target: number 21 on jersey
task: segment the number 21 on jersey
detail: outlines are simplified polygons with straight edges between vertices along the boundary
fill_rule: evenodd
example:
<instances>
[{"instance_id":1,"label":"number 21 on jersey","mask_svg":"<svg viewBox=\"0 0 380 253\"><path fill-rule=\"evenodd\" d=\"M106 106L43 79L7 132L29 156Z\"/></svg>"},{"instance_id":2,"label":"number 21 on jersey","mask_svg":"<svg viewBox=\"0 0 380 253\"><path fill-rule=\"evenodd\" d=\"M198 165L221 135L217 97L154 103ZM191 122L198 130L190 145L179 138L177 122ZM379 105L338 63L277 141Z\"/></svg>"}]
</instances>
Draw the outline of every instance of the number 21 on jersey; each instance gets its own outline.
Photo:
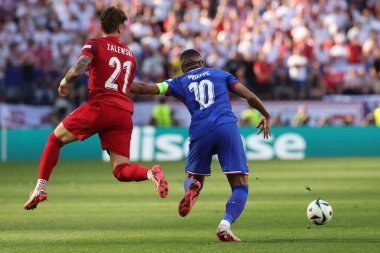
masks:
<instances>
[{"instance_id":1,"label":"number 21 on jersey","mask_svg":"<svg viewBox=\"0 0 380 253\"><path fill-rule=\"evenodd\" d=\"M189 88L190 92L194 92L195 98L195 99L200 105L200 110L202 110L208 107L214 103L215 94L214 93L214 86L212 82L206 79L199 82L192 82L189 86ZM206 93L207 91L207 95L206 97ZM207 98L207 103L206 101Z\"/></svg>"},{"instance_id":2,"label":"number 21 on jersey","mask_svg":"<svg viewBox=\"0 0 380 253\"><path fill-rule=\"evenodd\" d=\"M115 68L114 72L110 76L105 83L105 87L109 89L112 89L118 91L118 85L113 82L117 79L121 72L121 64L120 60L116 57L112 57L109 61L109 66ZM133 62L127 61L123 63L122 68L127 70L126 71L122 91L125 95L127 92L128 81L131 69L132 63Z\"/></svg>"}]
</instances>

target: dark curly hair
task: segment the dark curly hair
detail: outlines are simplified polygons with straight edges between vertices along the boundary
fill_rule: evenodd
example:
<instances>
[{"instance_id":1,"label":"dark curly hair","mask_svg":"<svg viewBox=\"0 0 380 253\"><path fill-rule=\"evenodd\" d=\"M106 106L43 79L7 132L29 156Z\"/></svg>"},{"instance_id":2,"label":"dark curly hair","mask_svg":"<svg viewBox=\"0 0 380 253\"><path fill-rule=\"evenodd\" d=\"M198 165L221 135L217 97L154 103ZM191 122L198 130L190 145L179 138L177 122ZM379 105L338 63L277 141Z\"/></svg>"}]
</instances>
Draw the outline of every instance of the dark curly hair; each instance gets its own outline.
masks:
<instances>
[{"instance_id":1,"label":"dark curly hair","mask_svg":"<svg viewBox=\"0 0 380 253\"><path fill-rule=\"evenodd\" d=\"M128 19L123 10L116 7L109 7L102 12L100 17L102 30L107 34L110 34L116 32L119 25L122 24Z\"/></svg>"},{"instance_id":2,"label":"dark curly hair","mask_svg":"<svg viewBox=\"0 0 380 253\"><path fill-rule=\"evenodd\" d=\"M191 70L199 67L203 65L203 60L199 52L193 49L188 49L182 53L180 57L182 71L186 73L187 72Z\"/></svg>"}]
</instances>

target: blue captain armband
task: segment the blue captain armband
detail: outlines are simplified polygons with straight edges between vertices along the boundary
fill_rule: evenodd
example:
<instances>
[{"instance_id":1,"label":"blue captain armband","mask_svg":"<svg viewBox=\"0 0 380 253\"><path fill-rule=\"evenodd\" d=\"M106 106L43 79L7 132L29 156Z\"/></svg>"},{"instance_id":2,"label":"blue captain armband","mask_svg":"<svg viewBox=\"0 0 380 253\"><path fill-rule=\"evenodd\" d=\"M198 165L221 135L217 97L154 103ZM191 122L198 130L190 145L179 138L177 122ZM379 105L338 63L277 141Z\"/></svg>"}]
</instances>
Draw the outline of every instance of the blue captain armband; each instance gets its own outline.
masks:
<instances>
[{"instance_id":1,"label":"blue captain armband","mask_svg":"<svg viewBox=\"0 0 380 253\"><path fill-rule=\"evenodd\" d=\"M165 95L169 87L168 83L167 82L163 82L161 83L156 83L157 87L158 87L160 92L159 91L159 95Z\"/></svg>"}]
</instances>

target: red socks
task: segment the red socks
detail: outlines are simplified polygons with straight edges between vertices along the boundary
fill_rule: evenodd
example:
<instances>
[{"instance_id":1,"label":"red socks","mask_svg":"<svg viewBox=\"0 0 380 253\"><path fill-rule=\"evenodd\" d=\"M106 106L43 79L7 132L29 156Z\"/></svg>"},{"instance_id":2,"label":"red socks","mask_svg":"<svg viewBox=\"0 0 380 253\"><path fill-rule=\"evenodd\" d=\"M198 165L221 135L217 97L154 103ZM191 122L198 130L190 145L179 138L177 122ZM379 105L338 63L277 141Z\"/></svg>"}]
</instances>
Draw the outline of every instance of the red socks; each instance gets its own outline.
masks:
<instances>
[{"instance_id":1,"label":"red socks","mask_svg":"<svg viewBox=\"0 0 380 253\"><path fill-rule=\"evenodd\" d=\"M138 164L128 164L124 163L117 166L113 171L114 176L120 181L126 182L133 181L144 181L148 179L147 175L148 169Z\"/></svg>"},{"instance_id":2,"label":"red socks","mask_svg":"<svg viewBox=\"0 0 380 253\"><path fill-rule=\"evenodd\" d=\"M47 141L43 152L41 156L40 162L39 173L38 178L41 179L48 181L53 169L57 163L59 156L60 149L64 144L58 139L57 138L53 132L49 136Z\"/></svg>"},{"instance_id":3,"label":"red socks","mask_svg":"<svg viewBox=\"0 0 380 253\"><path fill-rule=\"evenodd\" d=\"M59 157L60 149L64 144L56 137L54 133L50 133L43 152L41 156L40 162L39 173L38 178L48 181L53 169L57 163ZM147 175L148 169L138 164L128 164L124 163L117 166L113 171L114 176L120 181L126 182L131 181L144 181L148 179Z\"/></svg>"}]
</instances>

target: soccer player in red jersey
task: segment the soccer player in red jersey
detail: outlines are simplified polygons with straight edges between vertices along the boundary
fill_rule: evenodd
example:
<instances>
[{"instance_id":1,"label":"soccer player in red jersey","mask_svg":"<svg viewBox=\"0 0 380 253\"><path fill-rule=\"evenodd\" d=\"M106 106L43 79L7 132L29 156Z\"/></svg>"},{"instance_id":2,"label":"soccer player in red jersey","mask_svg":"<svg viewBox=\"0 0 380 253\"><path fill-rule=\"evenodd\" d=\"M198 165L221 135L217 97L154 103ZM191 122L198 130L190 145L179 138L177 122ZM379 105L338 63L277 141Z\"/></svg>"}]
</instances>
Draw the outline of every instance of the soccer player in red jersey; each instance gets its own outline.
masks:
<instances>
[{"instance_id":1,"label":"soccer player in red jersey","mask_svg":"<svg viewBox=\"0 0 380 253\"><path fill-rule=\"evenodd\" d=\"M98 132L103 150L107 150L110 156L110 163L112 167L114 176L121 182L150 180L155 183L157 192L162 199L167 196L169 187L160 167L156 164L151 170L138 164L131 164L129 160L130 154L130 143L133 126L132 120L133 102L128 96L129 88L135 76L136 64L135 57L126 45L118 40L124 29L124 22L128 19L122 10L115 7L111 7L104 10L100 18L103 37L86 40L79 58L60 83L58 90L60 96L67 96L70 91L70 87L73 82L81 77L88 67L89 71L89 97L87 102L79 107L63 120L49 136L40 160L39 173L36 188L31 194L29 199L23 207L28 210L36 208L38 203L47 199L47 193L45 188L51 173L58 161L60 149L65 144L78 140L82 141Z\"/></svg>"}]
</instances>

